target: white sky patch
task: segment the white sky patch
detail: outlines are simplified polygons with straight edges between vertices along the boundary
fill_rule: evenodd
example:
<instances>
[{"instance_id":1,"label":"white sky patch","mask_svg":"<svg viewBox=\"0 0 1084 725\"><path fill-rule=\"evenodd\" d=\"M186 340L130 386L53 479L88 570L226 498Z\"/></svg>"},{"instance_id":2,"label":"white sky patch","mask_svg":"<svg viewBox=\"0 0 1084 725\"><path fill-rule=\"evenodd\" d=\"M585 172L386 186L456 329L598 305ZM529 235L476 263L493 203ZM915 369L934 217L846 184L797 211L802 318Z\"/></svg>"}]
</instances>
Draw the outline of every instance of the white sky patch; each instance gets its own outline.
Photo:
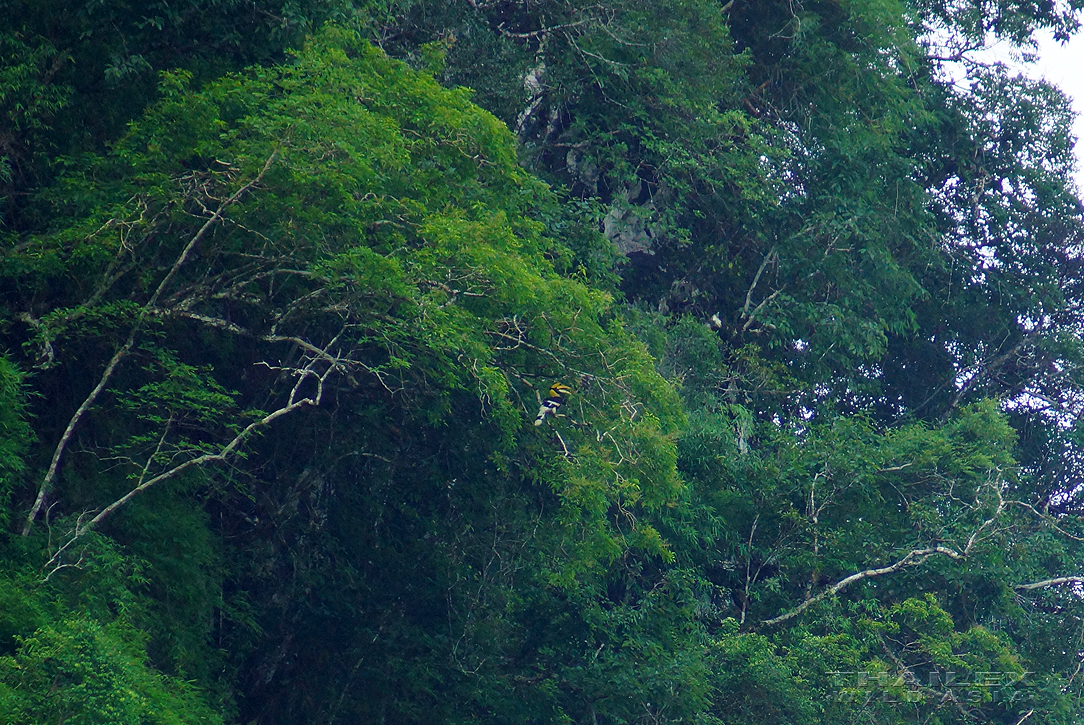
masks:
<instances>
[{"instance_id":1,"label":"white sky patch","mask_svg":"<svg viewBox=\"0 0 1084 725\"><path fill-rule=\"evenodd\" d=\"M1031 62L1025 62L1020 51L1005 42L996 42L984 49L967 51L967 57L983 63L1002 62L1012 71L1033 79L1044 78L1061 89L1070 100L1076 117L1073 132L1077 140L1075 147L1076 166L1074 180L1079 194L1084 194L1084 145L1081 141L1084 136L1084 26L1064 44L1054 40L1052 31L1043 31L1035 35L1039 47L1034 51L1027 51L1036 58ZM962 63L945 63L943 69L960 83L967 75Z\"/></svg>"},{"instance_id":2,"label":"white sky patch","mask_svg":"<svg viewBox=\"0 0 1084 725\"><path fill-rule=\"evenodd\" d=\"M1076 168L1074 176L1078 192L1084 192L1084 144L1080 141L1084 136L1084 28L1075 34L1066 44L1054 41L1052 32L1046 31L1035 35L1039 45L1036 54L1038 59L1029 64L1020 62L1019 53L999 52L996 46L992 51L996 58L1010 67L1033 79L1044 78L1061 89L1071 100L1076 117L1073 129L1077 141L1075 146Z\"/></svg>"},{"instance_id":3,"label":"white sky patch","mask_svg":"<svg viewBox=\"0 0 1084 725\"><path fill-rule=\"evenodd\" d=\"M1084 191L1084 145L1081 141L1084 136L1084 30L1078 32L1065 44L1056 42L1049 32L1042 33L1037 39L1039 41L1038 58L1030 67L1021 70L1030 77L1037 78L1042 77L1060 88L1071 100L1076 117L1074 126L1076 166L1075 177L1078 192Z\"/></svg>"}]
</instances>

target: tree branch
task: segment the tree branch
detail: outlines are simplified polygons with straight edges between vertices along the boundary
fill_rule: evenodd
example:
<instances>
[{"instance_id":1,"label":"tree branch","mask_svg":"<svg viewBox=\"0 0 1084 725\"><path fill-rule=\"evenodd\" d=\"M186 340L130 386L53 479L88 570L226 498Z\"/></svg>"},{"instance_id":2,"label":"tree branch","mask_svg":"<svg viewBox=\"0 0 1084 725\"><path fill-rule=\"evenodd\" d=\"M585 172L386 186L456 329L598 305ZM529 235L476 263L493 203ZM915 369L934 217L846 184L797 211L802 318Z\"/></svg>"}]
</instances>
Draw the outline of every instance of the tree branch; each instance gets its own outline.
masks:
<instances>
[{"instance_id":1,"label":"tree branch","mask_svg":"<svg viewBox=\"0 0 1084 725\"><path fill-rule=\"evenodd\" d=\"M867 579L892 574L907 568L921 565L933 555L942 555L956 561L964 559L969 555L976 544L984 538L983 534L994 525L1008 504L1002 496L1000 472L994 471L991 478L986 484L997 497L997 505L991 515L971 533L962 549L958 550L941 545L912 550L893 564L875 569L869 569L847 576L814 596L806 600L790 611L771 619L761 621L761 625L774 625L784 622L797 616L815 604L837 594L848 586Z\"/></svg>"},{"instance_id":2,"label":"tree branch","mask_svg":"<svg viewBox=\"0 0 1084 725\"><path fill-rule=\"evenodd\" d=\"M97 384L72 416L54 451L49 467L39 487L35 502L27 516L21 533L24 537L29 534L55 482L62 457L73 436L77 426L105 388L122 359L129 353L141 328L162 294L197 245L215 223L221 219L227 208L235 203L246 193L260 182L273 163L281 148L281 142L269 156L258 175L238 189L224 201L189 241L151 297L141 310L133 324L126 341L116 352L101 375Z\"/></svg>"},{"instance_id":3,"label":"tree branch","mask_svg":"<svg viewBox=\"0 0 1084 725\"><path fill-rule=\"evenodd\" d=\"M741 318L746 320L742 330L743 331L747 330L753 322L757 313L769 302L779 294L782 290L777 290L766 298L754 309L750 311L753 293L767 267L777 259L776 249L774 246L762 261L747 292L741 314Z\"/></svg>"},{"instance_id":4,"label":"tree branch","mask_svg":"<svg viewBox=\"0 0 1084 725\"><path fill-rule=\"evenodd\" d=\"M330 364L323 373L317 374L313 367L314 360L306 367L296 371L298 378L285 405L250 423L215 453L207 453L185 461L149 479L143 480L135 487L106 507L86 523L78 523L70 540L53 555L46 567L58 564L58 558L71 544L96 528L123 506L140 494L159 483L175 478L187 470L213 463L224 462L237 453L238 448L258 430L268 425L277 419L304 407L317 406L321 403L324 390L324 385L329 375L336 370L336 366ZM317 389L313 395L300 397L299 392L303 382L316 378Z\"/></svg>"},{"instance_id":5,"label":"tree branch","mask_svg":"<svg viewBox=\"0 0 1084 725\"><path fill-rule=\"evenodd\" d=\"M1014 585L1014 589L1018 591L1027 591L1065 584L1084 584L1084 577L1076 576L1068 576L1066 577L1061 577L1030 583Z\"/></svg>"},{"instance_id":6,"label":"tree branch","mask_svg":"<svg viewBox=\"0 0 1084 725\"><path fill-rule=\"evenodd\" d=\"M598 22L597 18L588 18L578 21L546 27L534 31L523 33L512 32L504 28L504 23L498 24L498 31L503 35L510 37L524 39L548 35L558 30L573 28L594 22Z\"/></svg>"},{"instance_id":7,"label":"tree branch","mask_svg":"<svg viewBox=\"0 0 1084 725\"><path fill-rule=\"evenodd\" d=\"M35 502L27 516L21 533L24 537L28 535L50 492L57 475L61 458L78 424L105 387L120 361L126 356L134 342L136 332L133 328L127 341L114 355L100 377L98 383L72 416L54 451L49 467L39 487Z\"/></svg>"},{"instance_id":8,"label":"tree branch","mask_svg":"<svg viewBox=\"0 0 1084 725\"><path fill-rule=\"evenodd\" d=\"M893 564L877 569L868 569L851 575L837 582L813 597L804 601L794 609L782 615L760 622L764 626L779 624L797 616L813 605L825 599L835 595L847 587L863 580L895 573L905 568L921 565L931 556L938 554L945 555L952 559L957 560L964 558L964 554L943 546L937 546L921 549L915 549Z\"/></svg>"}]
</instances>

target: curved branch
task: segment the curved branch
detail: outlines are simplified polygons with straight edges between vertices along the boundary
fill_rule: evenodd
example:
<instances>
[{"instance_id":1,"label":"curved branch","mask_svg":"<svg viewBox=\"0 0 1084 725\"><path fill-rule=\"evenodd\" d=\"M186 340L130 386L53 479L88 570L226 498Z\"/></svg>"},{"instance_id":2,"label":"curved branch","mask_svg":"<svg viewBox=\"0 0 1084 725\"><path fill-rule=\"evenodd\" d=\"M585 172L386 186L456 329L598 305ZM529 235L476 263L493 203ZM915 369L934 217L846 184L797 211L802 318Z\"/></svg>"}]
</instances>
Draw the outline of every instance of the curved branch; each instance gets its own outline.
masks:
<instances>
[{"instance_id":1,"label":"curved branch","mask_svg":"<svg viewBox=\"0 0 1084 725\"><path fill-rule=\"evenodd\" d=\"M35 502L28 514L21 533L24 537L29 535L35 521L41 510L57 476L61 458L78 424L86 412L91 407L107 384L119 362L125 357L132 347L135 337L135 329L133 329L127 341L114 355L103 372L97 384L72 416L54 451L49 467L39 487Z\"/></svg>"},{"instance_id":2,"label":"curved branch","mask_svg":"<svg viewBox=\"0 0 1084 725\"><path fill-rule=\"evenodd\" d=\"M1029 511L1051 528L1063 536L1071 540L1079 542L1084 542L1084 538L1070 533L1057 525L1057 519L1048 513L1045 513L1037 509L1032 505L1025 502L1017 501L1008 501L1007 504L1019 506Z\"/></svg>"},{"instance_id":3,"label":"curved branch","mask_svg":"<svg viewBox=\"0 0 1084 725\"><path fill-rule=\"evenodd\" d=\"M863 580L895 573L905 568L921 565L931 556L938 554L944 555L955 560L963 559L965 555L947 547L938 546L922 549L915 549L893 564L877 569L869 569L855 573L837 582L824 590L817 595L806 600L794 609L777 617L762 621L761 625L774 625L784 622L797 616L813 605L825 599L835 595L847 587Z\"/></svg>"},{"instance_id":4,"label":"curved branch","mask_svg":"<svg viewBox=\"0 0 1084 725\"><path fill-rule=\"evenodd\" d=\"M257 176L242 186L223 202L188 242L150 298L143 306L130 331L126 342L119 348L102 373L97 384L72 416L54 451L49 467L39 487L35 502L25 520L21 534L28 536L56 480L61 460L78 424L105 388L120 362L130 351L140 330L166 288L187 260L192 252L214 224L220 220L228 207L234 204L246 193L261 182L280 151L283 142L278 145L267 159Z\"/></svg>"},{"instance_id":5,"label":"curved branch","mask_svg":"<svg viewBox=\"0 0 1084 725\"><path fill-rule=\"evenodd\" d=\"M794 609L774 618L762 621L761 625L771 625L778 624L793 618L820 601L835 595L846 587L863 580L895 573L905 568L921 565L931 556L939 554L954 560L960 560L966 558L978 542L990 534L988 532L996 523L1008 504L1002 496L1000 471L996 471L987 484L997 497L997 506L989 517L972 532L963 548L959 550L940 545L910 551L904 557L893 564L877 569L868 569L848 576L822 591L817 595L804 601Z\"/></svg>"},{"instance_id":6,"label":"curved branch","mask_svg":"<svg viewBox=\"0 0 1084 725\"><path fill-rule=\"evenodd\" d=\"M226 461L252 433L278 418L302 407L318 405L320 393L312 398L303 398L293 402L251 423L234 437L231 441L216 453L202 455L184 462L140 484L105 508L79 530L76 535L80 536L94 529L119 508L136 496L158 483L174 478L190 468L202 466L206 464Z\"/></svg>"},{"instance_id":7,"label":"curved branch","mask_svg":"<svg viewBox=\"0 0 1084 725\"><path fill-rule=\"evenodd\" d=\"M1014 585L1014 589L1018 591L1027 591L1065 584L1084 584L1084 577L1076 576L1069 576L1065 577L1059 577L1041 581L1030 583Z\"/></svg>"},{"instance_id":8,"label":"curved branch","mask_svg":"<svg viewBox=\"0 0 1084 725\"><path fill-rule=\"evenodd\" d=\"M317 374L310 365L297 371L298 378L285 405L252 422L240 431L215 453L206 453L183 462L149 479L143 481L103 509L88 522L78 524L69 541L57 551L46 565L46 569L59 563L60 556L71 544L96 528L119 509L140 494L159 483L175 478L187 470L213 463L221 463L236 455L240 446L257 431L279 418L304 407L319 406L322 400L326 379L337 368L330 364L322 374ZM302 384L312 377L316 378L317 389L314 394L304 397L297 396Z\"/></svg>"}]
</instances>

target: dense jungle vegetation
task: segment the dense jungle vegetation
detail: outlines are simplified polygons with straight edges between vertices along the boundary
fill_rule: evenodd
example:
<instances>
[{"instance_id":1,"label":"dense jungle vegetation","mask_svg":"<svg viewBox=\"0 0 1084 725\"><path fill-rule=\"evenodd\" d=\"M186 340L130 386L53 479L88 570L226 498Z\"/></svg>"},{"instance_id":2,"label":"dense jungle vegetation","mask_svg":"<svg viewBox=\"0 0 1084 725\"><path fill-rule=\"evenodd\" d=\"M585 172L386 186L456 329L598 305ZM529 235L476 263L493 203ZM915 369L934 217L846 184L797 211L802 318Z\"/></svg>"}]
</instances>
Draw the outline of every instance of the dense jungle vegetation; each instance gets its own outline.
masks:
<instances>
[{"instance_id":1,"label":"dense jungle vegetation","mask_svg":"<svg viewBox=\"0 0 1084 725\"><path fill-rule=\"evenodd\" d=\"M340 725L353 723L1068 724L1084 721L1084 213L1072 181L1071 109L1059 91L971 53L995 42L1027 53L1037 32L1075 33L1084 0L107 0L0 0L0 722L15 725ZM532 425L552 383L571 387L556 415Z\"/></svg>"}]
</instances>

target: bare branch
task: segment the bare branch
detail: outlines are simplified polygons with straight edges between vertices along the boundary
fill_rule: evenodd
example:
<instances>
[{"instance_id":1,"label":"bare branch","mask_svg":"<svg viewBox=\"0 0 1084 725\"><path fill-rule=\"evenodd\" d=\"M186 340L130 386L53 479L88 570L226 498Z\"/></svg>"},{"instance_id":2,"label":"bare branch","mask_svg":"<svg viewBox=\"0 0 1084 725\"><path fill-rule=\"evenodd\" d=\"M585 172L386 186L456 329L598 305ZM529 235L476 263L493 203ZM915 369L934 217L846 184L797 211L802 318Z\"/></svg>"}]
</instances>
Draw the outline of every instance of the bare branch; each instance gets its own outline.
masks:
<instances>
[{"instance_id":1,"label":"bare branch","mask_svg":"<svg viewBox=\"0 0 1084 725\"><path fill-rule=\"evenodd\" d=\"M137 496L159 483L175 478L188 470L214 463L225 462L237 453L240 446L257 431L276 420L301 408L318 406L322 399L326 379L336 368L330 365L322 374L317 374L310 363L307 367L296 371L298 378L285 405L252 422L238 433L215 453L207 453L185 461L147 480L143 480L124 495L106 507L86 523L79 522L69 541L55 553L46 566L52 566L58 562L60 556L71 544L96 528L118 510ZM301 397L299 392L303 382L315 378L317 389L313 395Z\"/></svg>"},{"instance_id":2,"label":"bare branch","mask_svg":"<svg viewBox=\"0 0 1084 725\"><path fill-rule=\"evenodd\" d=\"M144 312L140 315L140 322L145 317L148 311L156 305L158 299L177 273L187 260L190 254L216 222L220 220L227 208L235 203L251 189L260 183L278 155L284 140L273 151L264 164L257 176L235 191L231 196L221 203L214 213L202 226L192 238L181 253L144 308Z\"/></svg>"},{"instance_id":3,"label":"bare branch","mask_svg":"<svg viewBox=\"0 0 1084 725\"><path fill-rule=\"evenodd\" d=\"M78 560L74 564L66 563L62 561L64 554L68 548L74 544L78 537L73 535L53 553L50 559L42 569L52 567L47 575L44 577L43 582L48 582L52 576L62 569L71 568L80 568L86 559L86 550L82 551ZM89 512L84 511L79 516L77 520L75 529L78 531ZM50 529L50 537L49 548L51 548L51 526ZM48 514L46 518L48 524Z\"/></svg>"},{"instance_id":4,"label":"bare branch","mask_svg":"<svg viewBox=\"0 0 1084 725\"><path fill-rule=\"evenodd\" d=\"M54 451L50 465L40 485L35 502L27 516L21 534L27 537L51 490L57 475L61 458L78 424L105 387L117 366L130 350L135 338L135 329L133 329L127 341L115 354L107 365L95 387L72 416Z\"/></svg>"},{"instance_id":5,"label":"bare branch","mask_svg":"<svg viewBox=\"0 0 1084 725\"><path fill-rule=\"evenodd\" d=\"M1026 334L1006 351L998 356L986 358L974 364L970 369L974 374L959 386L948 408L953 410L960 404L964 397L980 383L991 377L1030 343L1039 331L1038 330Z\"/></svg>"},{"instance_id":6,"label":"bare branch","mask_svg":"<svg viewBox=\"0 0 1084 725\"><path fill-rule=\"evenodd\" d=\"M505 30L503 23L498 26L498 30L501 34L509 37L525 39L548 35L558 30L576 27L595 22L598 22L596 18L587 18L582 20L553 26L545 27L535 31L524 33L519 33Z\"/></svg>"},{"instance_id":7,"label":"bare branch","mask_svg":"<svg viewBox=\"0 0 1084 725\"><path fill-rule=\"evenodd\" d=\"M571 459L571 455L565 442L558 431L554 430L554 432L560 443L562 447L564 454L565 458Z\"/></svg>"},{"instance_id":8,"label":"bare branch","mask_svg":"<svg viewBox=\"0 0 1084 725\"><path fill-rule=\"evenodd\" d=\"M1084 584L1084 577L1074 576L1068 576L1066 577L1060 577L1031 583L1014 585L1014 589L1018 591L1027 591L1065 584Z\"/></svg>"},{"instance_id":9,"label":"bare branch","mask_svg":"<svg viewBox=\"0 0 1084 725\"><path fill-rule=\"evenodd\" d=\"M770 302L780 294L783 290L777 290L767 297L751 312L747 315L747 319L742 328L743 332L747 330L753 323L756 319L757 314Z\"/></svg>"},{"instance_id":10,"label":"bare branch","mask_svg":"<svg viewBox=\"0 0 1084 725\"><path fill-rule=\"evenodd\" d=\"M196 321L243 336L274 343L285 342L294 344L313 355L324 360L340 369L344 369L343 361L326 350L298 337L285 335L254 333L230 321L181 310L157 310L161 316L179 317Z\"/></svg>"},{"instance_id":11,"label":"bare branch","mask_svg":"<svg viewBox=\"0 0 1084 725\"><path fill-rule=\"evenodd\" d=\"M777 257L774 246L765 257L754 276L753 280L750 287L747 292L742 310L742 318L747 320L745 325L743 331L749 327L755 317L756 314L766 303L780 293L777 291L764 300L751 312L750 307L752 303L752 296L764 272L767 268Z\"/></svg>"},{"instance_id":12,"label":"bare branch","mask_svg":"<svg viewBox=\"0 0 1084 725\"><path fill-rule=\"evenodd\" d=\"M1079 542L1084 542L1084 537L1077 536L1066 531L1055 523L1056 519L1049 514L1038 510L1033 505L1018 501L1010 501L1006 504L1015 505L1024 508L1032 513L1057 532L1062 535L1071 540Z\"/></svg>"},{"instance_id":13,"label":"bare branch","mask_svg":"<svg viewBox=\"0 0 1084 725\"><path fill-rule=\"evenodd\" d=\"M971 534L963 550L962 554L965 556L970 553L974 545L980 540L980 536L992 526L1004 510L1007 504L1001 493L1001 480L999 475L992 480L988 482L989 487L994 491L998 499L998 504L993 514L980 526Z\"/></svg>"},{"instance_id":14,"label":"bare branch","mask_svg":"<svg viewBox=\"0 0 1084 725\"><path fill-rule=\"evenodd\" d=\"M1034 709L1031 709L1019 719L1015 725L1021 725L1035 712Z\"/></svg>"},{"instance_id":15,"label":"bare branch","mask_svg":"<svg viewBox=\"0 0 1084 725\"><path fill-rule=\"evenodd\" d=\"M751 555L746 557L746 573L744 591L744 596L742 597L740 617L740 624L744 625L750 593L750 589L752 582L752 575L751 571L752 561ZM752 552L755 534L759 520L759 514L754 517L751 527L748 542L748 551Z\"/></svg>"},{"instance_id":16,"label":"bare branch","mask_svg":"<svg viewBox=\"0 0 1084 725\"><path fill-rule=\"evenodd\" d=\"M955 560L964 558L963 554L947 547L940 546L917 549L911 551L898 561L886 567L861 571L844 578L821 592L817 595L806 600L794 609L782 615L761 622L762 625L774 625L784 622L797 616L813 605L825 599L835 595L847 587L863 580L895 573L904 569L920 565L933 555L940 554Z\"/></svg>"},{"instance_id":17,"label":"bare branch","mask_svg":"<svg viewBox=\"0 0 1084 725\"><path fill-rule=\"evenodd\" d=\"M58 572L64 569L73 568L80 569L86 562L86 553L85 550L80 553L80 557L75 563L55 563L55 559L50 559L50 564L55 564L42 581L46 583Z\"/></svg>"},{"instance_id":18,"label":"bare branch","mask_svg":"<svg viewBox=\"0 0 1084 725\"><path fill-rule=\"evenodd\" d=\"M94 388L72 416L54 451L50 465L39 487L35 502L28 514L22 530L22 536L28 536L55 482L62 457L79 423L105 388L122 359L128 355L145 321L155 307L157 301L197 245L217 221L221 219L227 208L238 201L244 194L260 183L278 155L282 144L280 143L267 159L257 176L234 192L231 196L221 203L218 208L189 241L151 297L141 310L133 324L126 341L117 351L106 367Z\"/></svg>"},{"instance_id":19,"label":"bare branch","mask_svg":"<svg viewBox=\"0 0 1084 725\"><path fill-rule=\"evenodd\" d=\"M908 463L879 469L878 468L874 473L881 474L901 471L915 464L913 461Z\"/></svg>"},{"instance_id":20,"label":"bare branch","mask_svg":"<svg viewBox=\"0 0 1084 725\"><path fill-rule=\"evenodd\" d=\"M844 578L823 590L815 596L808 598L795 608L777 617L762 621L761 625L771 625L778 624L793 618L815 604L837 594L848 586L864 580L895 573L907 568L921 565L933 555L942 555L956 561L966 558L971 552L976 544L988 536L1008 504L1004 499L1001 492L1002 481L999 471L991 471L991 478L984 487L992 490L997 498L997 505L992 513L979 525L973 530L962 549L955 549L940 545L912 550L896 562L884 567L857 572ZM979 505L976 499L975 508Z\"/></svg>"}]
</instances>

